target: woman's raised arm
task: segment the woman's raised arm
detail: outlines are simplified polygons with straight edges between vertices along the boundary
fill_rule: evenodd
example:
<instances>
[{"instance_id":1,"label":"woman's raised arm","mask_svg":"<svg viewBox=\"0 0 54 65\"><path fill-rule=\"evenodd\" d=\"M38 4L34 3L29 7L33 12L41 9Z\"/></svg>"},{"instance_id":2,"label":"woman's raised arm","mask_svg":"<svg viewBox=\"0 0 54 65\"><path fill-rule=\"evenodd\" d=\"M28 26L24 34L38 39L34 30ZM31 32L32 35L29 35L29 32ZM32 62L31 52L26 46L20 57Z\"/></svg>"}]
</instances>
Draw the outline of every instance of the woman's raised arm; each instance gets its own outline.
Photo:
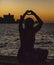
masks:
<instances>
[{"instance_id":1,"label":"woman's raised arm","mask_svg":"<svg viewBox=\"0 0 54 65\"><path fill-rule=\"evenodd\" d=\"M43 22L38 15L36 15L32 10L30 11L32 15L34 15L38 22L38 24L35 28L34 26L34 32L38 32L41 28L43 24Z\"/></svg>"}]
</instances>

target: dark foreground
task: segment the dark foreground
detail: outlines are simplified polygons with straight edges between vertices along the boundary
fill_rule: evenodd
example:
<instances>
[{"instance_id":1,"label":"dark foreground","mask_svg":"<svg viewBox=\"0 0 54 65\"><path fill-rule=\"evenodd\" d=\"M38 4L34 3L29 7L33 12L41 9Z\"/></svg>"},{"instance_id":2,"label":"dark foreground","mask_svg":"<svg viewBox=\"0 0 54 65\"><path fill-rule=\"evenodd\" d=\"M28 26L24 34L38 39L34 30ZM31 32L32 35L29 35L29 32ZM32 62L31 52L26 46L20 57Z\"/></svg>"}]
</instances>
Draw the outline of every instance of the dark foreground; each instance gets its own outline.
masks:
<instances>
[{"instance_id":1,"label":"dark foreground","mask_svg":"<svg viewBox=\"0 0 54 65\"><path fill-rule=\"evenodd\" d=\"M0 56L0 65L19 65L17 59L17 57L15 56ZM47 62L43 64L39 64L41 65L54 65L54 59L49 59L45 61ZM37 64L32 64L32 63L31 61L31 65L39 65ZM28 64L27 63L27 65L28 65Z\"/></svg>"}]
</instances>

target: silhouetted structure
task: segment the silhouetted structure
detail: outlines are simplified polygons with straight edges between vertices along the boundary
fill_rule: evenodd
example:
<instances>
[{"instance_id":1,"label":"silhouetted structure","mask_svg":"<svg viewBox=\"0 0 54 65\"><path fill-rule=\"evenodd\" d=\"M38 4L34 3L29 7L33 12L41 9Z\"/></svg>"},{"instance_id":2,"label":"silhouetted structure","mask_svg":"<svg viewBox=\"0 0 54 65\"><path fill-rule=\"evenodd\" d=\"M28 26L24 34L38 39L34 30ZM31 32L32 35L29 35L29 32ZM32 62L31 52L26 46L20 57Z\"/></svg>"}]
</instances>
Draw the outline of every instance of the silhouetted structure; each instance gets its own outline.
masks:
<instances>
[{"instance_id":1,"label":"silhouetted structure","mask_svg":"<svg viewBox=\"0 0 54 65\"><path fill-rule=\"evenodd\" d=\"M38 15L36 15L31 9L29 12L29 10L25 12L23 16L21 16L19 24L19 30L21 43L21 46L18 53L18 57L19 63L24 63L22 64L27 63L32 63L30 62L35 63L37 63L38 61L38 63L46 60L47 59L48 51L47 50L39 49L34 49L35 37L35 33L37 33L41 28L43 24L42 20L40 19ZM34 23L33 19L30 18L24 19L26 15L31 15L35 16L36 20L37 18L38 24L38 25L34 27ZM25 26L23 29L23 22Z\"/></svg>"},{"instance_id":2,"label":"silhouetted structure","mask_svg":"<svg viewBox=\"0 0 54 65\"><path fill-rule=\"evenodd\" d=\"M1 16L0 18L0 22L3 22L3 18Z\"/></svg>"},{"instance_id":3,"label":"silhouetted structure","mask_svg":"<svg viewBox=\"0 0 54 65\"><path fill-rule=\"evenodd\" d=\"M3 19L1 16L0 19L0 23L19 23L19 20L16 20L15 22L14 15L12 15L9 13L8 15L4 15Z\"/></svg>"},{"instance_id":4,"label":"silhouetted structure","mask_svg":"<svg viewBox=\"0 0 54 65\"><path fill-rule=\"evenodd\" d=\"M12 15L9 13L8 15L4 15L4 22L12 22L10 23L15 22L14 17L14 15Z\"/></svg>"}]
</instances>

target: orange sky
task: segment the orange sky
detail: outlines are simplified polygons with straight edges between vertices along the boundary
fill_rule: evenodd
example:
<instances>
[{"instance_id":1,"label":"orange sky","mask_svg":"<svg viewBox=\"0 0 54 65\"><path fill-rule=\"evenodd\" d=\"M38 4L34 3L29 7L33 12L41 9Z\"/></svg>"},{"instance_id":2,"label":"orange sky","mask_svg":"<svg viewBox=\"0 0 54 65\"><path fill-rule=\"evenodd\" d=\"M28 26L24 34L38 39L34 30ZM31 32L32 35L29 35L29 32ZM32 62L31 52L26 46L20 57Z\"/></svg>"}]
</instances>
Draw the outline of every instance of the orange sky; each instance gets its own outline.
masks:
<instances>
[{"instance_id":1,"label":"orange sky","mask_svg":"<svg viewBox=\"0 0 54 65\"><path fill-rule=\"evenodd\" d=\"M0 16L4 16L2 15L10 13L14 15L15 19L19 19L21 14L23 14L26 10L30 9L34 11L34 12L40 16L38 17L42 17L40 18L45 22L54 22L54 0L0 0Z\"/></svg>"}]
</instances>

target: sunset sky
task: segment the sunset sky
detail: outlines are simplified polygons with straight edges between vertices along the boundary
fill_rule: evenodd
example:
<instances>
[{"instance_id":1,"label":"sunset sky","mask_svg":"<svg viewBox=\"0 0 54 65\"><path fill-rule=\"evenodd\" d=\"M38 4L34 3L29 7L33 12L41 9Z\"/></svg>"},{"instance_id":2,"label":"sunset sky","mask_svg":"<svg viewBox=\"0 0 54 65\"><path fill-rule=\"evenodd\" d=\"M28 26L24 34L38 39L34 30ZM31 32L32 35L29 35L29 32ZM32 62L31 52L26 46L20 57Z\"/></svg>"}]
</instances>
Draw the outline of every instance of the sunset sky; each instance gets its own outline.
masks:
<instances>
[{"instance_id":1,"label":"sunset sky","mask_svg":"<svg viewBox=\"0 0 54 65\"><path fill-rule=\"evenodd\" d=\"M29 9L29 10L33 10L37 15L39 15L40 18L45 22L54 22L54 0L0 0L0 17L3 17L4 14L6 14L10 13L14 15L15 19L19 19L21 14L22 16L24 12Z\"/></svg>"}]
</instances>

